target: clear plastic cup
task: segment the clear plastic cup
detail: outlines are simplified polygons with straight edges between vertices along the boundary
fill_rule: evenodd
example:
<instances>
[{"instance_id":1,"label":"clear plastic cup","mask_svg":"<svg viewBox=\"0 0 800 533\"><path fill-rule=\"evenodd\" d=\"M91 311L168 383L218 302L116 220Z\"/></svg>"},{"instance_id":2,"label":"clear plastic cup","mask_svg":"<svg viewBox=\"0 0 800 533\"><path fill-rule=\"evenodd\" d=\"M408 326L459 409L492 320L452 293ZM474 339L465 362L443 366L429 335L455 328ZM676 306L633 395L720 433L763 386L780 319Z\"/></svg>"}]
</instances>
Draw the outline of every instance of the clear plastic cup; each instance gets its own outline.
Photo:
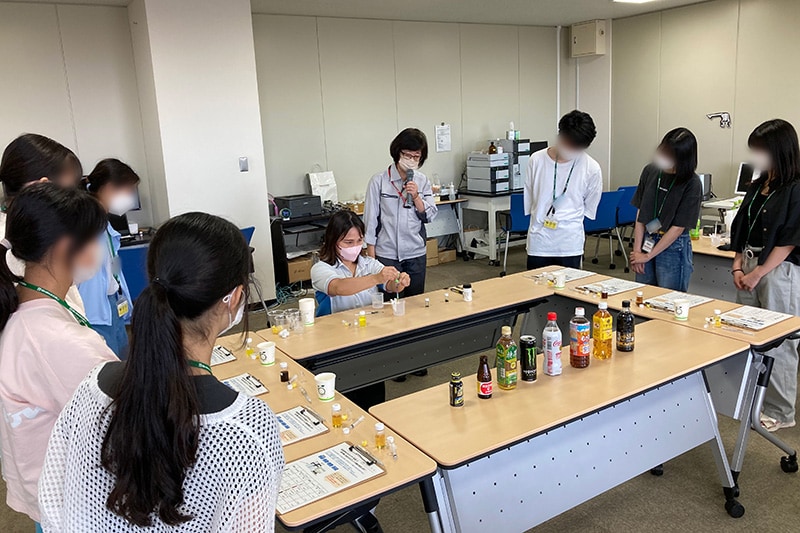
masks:
<instances>
[{"instance_id":1,"label":"clear plastic cup","mask_svg":"<svg viewBox=\"0 0 800 533\"><path fill-rule=\"evenodd\" d=\"M393 312L394 316L403 316L405 313L405 300L399 299L393 299L392 304Z\"/></svg>"},{"instance_id":2,"label":"clear plastic cup","mask_svg":"<svg viewBox=\"0 0 800 533\"><path fill-rule=\"evenodd\" d=\"M286 316L285 311L281 310L273 310L268 312L268 317L271 328L273 334L278 334L285 328L287 324L287 320Z\"/></svg>"},{"instance_id":3,"label":"clear plastic cup","mask_svg":"<svg viewBox=\"0 0 800 533\"><path fill-rule=\"evenodd\" d=\"M285 311L287 327L291 332L303 332L304 326L299 309L289 309Z\"/></svg>"},{"instance_id":4,"label":"clear plastic cup","mask_svg":"<svg viewBox=\"0 0 800 533\"><path fill-rule=\"evenodd\" d=\"M383 309L384 303L384 296L382 292L372 293L372 309Z\"/></svg>"}]
</instances>

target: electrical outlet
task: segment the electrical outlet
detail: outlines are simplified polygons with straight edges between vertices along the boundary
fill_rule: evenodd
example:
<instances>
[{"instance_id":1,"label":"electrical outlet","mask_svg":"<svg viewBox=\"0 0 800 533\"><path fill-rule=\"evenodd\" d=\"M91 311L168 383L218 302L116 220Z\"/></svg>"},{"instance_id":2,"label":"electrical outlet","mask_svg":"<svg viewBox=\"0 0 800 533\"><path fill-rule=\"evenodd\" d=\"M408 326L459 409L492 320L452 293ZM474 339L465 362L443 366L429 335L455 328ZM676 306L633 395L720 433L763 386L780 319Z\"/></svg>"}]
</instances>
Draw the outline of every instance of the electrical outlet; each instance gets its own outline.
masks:
<instances>
[{"instance_id":1,"label":"electrical outlet","mask_svg":"<svg viewBox=\"0 0 800 533\"><path fill-rule=\"evenodd\" d=\"M239 168L240 172L248 172L249 170L249 162L247 157L239 157Z\"/></svg>"}]
</instances>

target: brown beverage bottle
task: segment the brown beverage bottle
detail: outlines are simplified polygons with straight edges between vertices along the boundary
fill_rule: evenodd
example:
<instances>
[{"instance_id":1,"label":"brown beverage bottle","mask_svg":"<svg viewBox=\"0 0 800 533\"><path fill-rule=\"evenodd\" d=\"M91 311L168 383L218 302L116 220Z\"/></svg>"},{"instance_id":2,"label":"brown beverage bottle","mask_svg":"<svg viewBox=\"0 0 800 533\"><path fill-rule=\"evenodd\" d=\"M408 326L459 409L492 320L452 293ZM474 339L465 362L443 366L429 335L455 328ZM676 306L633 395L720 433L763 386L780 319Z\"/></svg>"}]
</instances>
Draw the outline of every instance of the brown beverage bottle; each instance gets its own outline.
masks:
<instances>
[{"instance_id":1,"label":"brown beverage bottle","mask_svg":"<svg viewBox=\"0 0 800 533\"><path fill-rule=\"evenodd\" d=\"M480 358L477 374L477 387L478 397L481 399L488 399L492 397L493 389L493 380L488 362L487 356L483 355Z\"/></svg>"}]
</instances>

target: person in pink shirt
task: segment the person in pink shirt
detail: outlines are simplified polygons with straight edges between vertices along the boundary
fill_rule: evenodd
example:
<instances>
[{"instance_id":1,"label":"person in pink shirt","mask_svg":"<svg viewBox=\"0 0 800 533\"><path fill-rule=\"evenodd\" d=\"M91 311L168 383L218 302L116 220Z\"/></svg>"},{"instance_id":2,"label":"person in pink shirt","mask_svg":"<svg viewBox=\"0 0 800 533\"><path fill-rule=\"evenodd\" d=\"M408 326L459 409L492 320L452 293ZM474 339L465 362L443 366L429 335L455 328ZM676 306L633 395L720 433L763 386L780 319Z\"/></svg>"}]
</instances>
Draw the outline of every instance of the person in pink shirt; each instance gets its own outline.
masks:
<instances>
[{"instance_id":1,"label":"person in pink shirt","mask_svg":"<svg viewBox=\"0 0 800 533\"><path fill-rule=\"evenodd\" d=\"M6 236L0 242L2 255L9 251L25 264L24 276L20 278L12 274L6 261L0 261L0 408L3 416L0 425L3 471L7 486L7 505L39 522L38 492L37 487L49 439L57 417L80 383L97 364L117 359L100 336L91 329L87 320L66 301L67 292L74 282L90 278L99 268L101 255L99 236L106 228L106 215L99 202L77 189L62 189L51 183L39 183L26 188L11 202L7 212Z\"/></svg>"}]
</instances>

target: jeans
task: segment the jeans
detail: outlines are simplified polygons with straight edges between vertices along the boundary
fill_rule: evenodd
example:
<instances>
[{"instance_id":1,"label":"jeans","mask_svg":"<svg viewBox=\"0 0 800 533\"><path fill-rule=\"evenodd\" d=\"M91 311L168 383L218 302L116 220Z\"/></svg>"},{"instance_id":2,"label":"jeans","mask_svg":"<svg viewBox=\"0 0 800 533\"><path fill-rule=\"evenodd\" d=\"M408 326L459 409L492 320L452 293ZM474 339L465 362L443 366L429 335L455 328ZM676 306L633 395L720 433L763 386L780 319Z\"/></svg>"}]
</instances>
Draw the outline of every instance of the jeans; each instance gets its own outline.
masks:
<instances>
[{"instance_id":1,"label":"jeans","mask_svg":"<svg viewBox=\"0 0 800 533\"><path fill-rule=\"evenodd\" d=\"M574 268L580 268L582 256L551 257L528 255L527 258L527 269L531 270L548 266L558 266Z\"/></svg>"},{"instance_id":2,"label":"jeans","mask_svg":"<svg viewBox=\"0 0 800 533\"><path fill-rule=\"evenodd\" d=\"M691 275L693 271L691 242L688 234L681 234L673 243L654 258L644 264L644 274L636 274L635 278L637 282L683 292L687 292ZM655 236L655 242L659 241L662 236Z\"/></svg>"},{"instance_id":3,"label":"jeans","mask_svg":"<svg viewBox=\"0 0 800 533\"><path fill-rule=\"evenodd\" d=\"M401 296L414 296L424 293L425 289L425 277L427 265L427 257L424 255L420 257L399 261L382 257L375 258L385 266L391 266L395 268L399 271L408 274L410 278L410 285L402 291Z\"/></svg>"},{"instance_id":4,"label":"jeans","mask_svg":"<svg viewBox=\"0 0 800 533\"><path fill-rule=\"evenodd\" d=\"M112 325L92 325L92 329L102 336L111 350L123 361L127 358L129 340L126 329L124 319L118 316L117 305L117 294L107 296L111 309Z\"/></svg>"},{"instance_id":5,"label":"jeans","mask_svg":"<svg viewBox=\"0 0 800 533\"><path fill-rule=\"evenodd\" d=\"M763 413L781 422L790 422L795 420L795 404L797 396L798 366L798 340L786 340L779 346L765 353L774 359L774 364L763 406ZM753 291L737 290L737 302L742 304L794 315L800 314L800 266L784 261L761 279ZM749 259L745 258L742 267L746 274L751 272L757 264L757 258Z\"/></svg>"}]
</instances>

